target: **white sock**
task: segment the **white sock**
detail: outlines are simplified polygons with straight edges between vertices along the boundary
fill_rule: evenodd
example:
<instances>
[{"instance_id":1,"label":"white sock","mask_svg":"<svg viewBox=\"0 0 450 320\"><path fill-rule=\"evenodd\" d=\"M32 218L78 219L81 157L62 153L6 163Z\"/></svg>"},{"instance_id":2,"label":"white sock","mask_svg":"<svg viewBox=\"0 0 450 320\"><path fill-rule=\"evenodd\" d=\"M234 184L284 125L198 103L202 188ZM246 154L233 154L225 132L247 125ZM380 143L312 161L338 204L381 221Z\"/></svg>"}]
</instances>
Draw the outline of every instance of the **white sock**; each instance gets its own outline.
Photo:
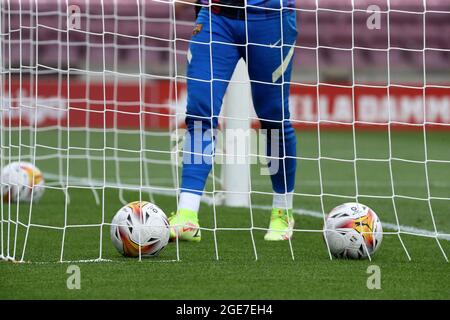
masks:
<instances>
[{"instance_id":1,"label":"white sock","mask_svg":"<svg viewBox=\"0 0 450 320\"><path fill-rule=\"evenodd\" d=\"M278 193L274 193L273 196L273 208L288 209L292 209L293 207L293 194L291 193L283 193L285 194Z\"/></svg>"},{"instance_id":2,"label":"white sock","mask_svg":"<svg viewBox=\"0 0 450 320\"><path fill-rule=\"evenodd\" d=\"M179 200L178 209L187 209L191 211L198 212L200 207L201 195L198 195L193 193L185 192L181 192Z\"/></svg>"}]
</instances>

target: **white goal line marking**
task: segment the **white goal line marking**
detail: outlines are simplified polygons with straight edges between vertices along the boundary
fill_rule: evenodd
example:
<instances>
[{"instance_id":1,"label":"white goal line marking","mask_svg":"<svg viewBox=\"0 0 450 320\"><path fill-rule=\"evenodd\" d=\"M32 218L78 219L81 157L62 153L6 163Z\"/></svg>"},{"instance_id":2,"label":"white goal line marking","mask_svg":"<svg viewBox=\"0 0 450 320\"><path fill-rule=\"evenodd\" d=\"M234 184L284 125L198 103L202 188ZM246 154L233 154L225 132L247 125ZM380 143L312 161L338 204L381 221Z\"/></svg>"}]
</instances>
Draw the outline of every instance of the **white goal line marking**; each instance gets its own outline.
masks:
<instances>
[{"instance_id":1,"label":"white goal line marking","mask_svg":"<svg viewBox=\"0 0 450 320\"><path fill-rule=\"evenodd\" d=\"M87 259L83 260L74 260L52 261L47 261L49 262L41 261L22 261L24 262L17 261L13 261L14 263L25 264L41 265L52 264L74 264L81 263L79 264L90 263L123 263L123 264L127 263L131 261L126 261L107 259ZM173 263L178 262L180 261L174 260L156 260L148 258L142 257L142 259L140 262L148 261L152 263Z\"/></svg>"},{"instance_id":2,"label":"white goal line marking","mask_svg":"<svg viewBox=\"0 0 450 320\"><path fill-rule=\"evenodd\" d=\"M372 182L366 181L358 181L358 187L380 187L391 188L390 181L388 181L385 183L376 181ZM347 180L331 180L324 183L330 187L355 187L355 183ZM405 181L396 181L395 184L396 187L422 187L424 186L412 181L411 182ZM432 181L429 185L438 188L446 188L450 187L450 183L447 183L443 181ZM318 186L318 180L305 179L300 183L304 186L313 187ZM174 182L166 178L149 178L154 183L169 184ZM262 180L264 179L256 179L252 181L252 186L256 186L260 187L268 184ZM49 187L50 186L60 185L60 182L56 180L57 175L45 174L55 181L48 183ZM139 179L125 179L131 183L139 183ZM78 178L80 181L87 178ZM69 177L69 179L78 179L73 177Z\"/></svg>"},{"instance_id":3,"label":"white goal line marking","mask_svg":"<svg viewBox=\"0 0 450 320\"><path fill-rule=\"evenodd\" d=\"M126 261L107 259L86 259L74 260L52 261L19 261L0 255L0 260L8 261L13 263L22 264L44 265L51 264L73 264L82 263L80 264L89 263L112 263L110 262L119 263L127 263L130 261ZM144 257L143 256L141 261L139 262L148 261L152 263L170 263L181 262L174 259L170 260L164 259L166 260L156 260Z\"/></svg>"}]
</instances>

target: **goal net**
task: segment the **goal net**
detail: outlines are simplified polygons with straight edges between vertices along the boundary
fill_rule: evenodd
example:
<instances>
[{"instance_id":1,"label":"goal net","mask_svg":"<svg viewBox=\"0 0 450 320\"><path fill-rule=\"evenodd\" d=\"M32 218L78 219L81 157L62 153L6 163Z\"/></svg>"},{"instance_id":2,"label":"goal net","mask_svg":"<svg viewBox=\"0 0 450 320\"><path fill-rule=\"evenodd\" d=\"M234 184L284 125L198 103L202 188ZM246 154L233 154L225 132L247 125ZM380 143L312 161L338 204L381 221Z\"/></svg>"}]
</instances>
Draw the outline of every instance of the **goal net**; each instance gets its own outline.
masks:
<instances>
[{"instance_id":1,"label":"goal net","mask_svg":"<svg viewBox=\"0 0 450 320\"><path fill-rule=\"evenodd\" d=\"M113 215L126 203L138 200L152 201L168 214L176 210L181 181L181 164L186 104L186 70L189 58L189 43L195 24L194 3L163 0L34 1L1 0L0 29L0 167L19 160L33 163L42 171L45 179L45 193L38 203L16 203L10 199L0 203L0 257L6 260L43 262L121 260L109 239L109 228ZM383 223L385 237L409 259L420 258L421 242L432 243L433 252L448 261L450 233L450 63L450 7L447 1L323 0L294 1L299 34L293 52L293 68L289 106L298 141L296 185L293 198L297 224L293 240L285 242L286 259L294 259L311 243L311 248L321 248L316 254L327 254L327 247L321 242L324 217L334 207L344 202L361 202L375 210ZM267 171L263 137L259 135L258 120L253 108L246 65L241 60L230 83L219 118L220 128L243 134L243 146L218 138L211 173L203 196L200 217L204 238L199 250L206 259L225 257L236 250L249 259L257 259L269 250L262 239L268 225L273 193ZM169 246L159 260L189 259L178 242Z\"/></svg>"}]
</instances>

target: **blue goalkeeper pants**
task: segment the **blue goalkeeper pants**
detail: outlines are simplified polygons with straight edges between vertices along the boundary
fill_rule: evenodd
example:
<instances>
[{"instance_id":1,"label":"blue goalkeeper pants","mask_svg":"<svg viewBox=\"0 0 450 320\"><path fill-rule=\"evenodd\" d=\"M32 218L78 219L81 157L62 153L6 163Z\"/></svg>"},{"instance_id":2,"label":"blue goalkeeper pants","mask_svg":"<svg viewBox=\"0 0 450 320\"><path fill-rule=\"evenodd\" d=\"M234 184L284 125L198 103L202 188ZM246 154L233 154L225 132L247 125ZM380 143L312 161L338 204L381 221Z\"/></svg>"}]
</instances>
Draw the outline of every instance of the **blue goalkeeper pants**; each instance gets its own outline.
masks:
<instances>
[{"instance_id":1,"label":"blue goalkeeper pants","mask_svg":"<svg viewBox=\"0 0 450 320\"><path fill-rule=\"evenodd\" d=\"M246 20L231 19L223 16L210 13L207 8L203 8L199 14L189 48L187 76L187 112L186 116L187 136L184 147L181 191L202 194L212 165L209 156L213 157L214 149L210 147L213 136L213 130L217 128L218 118L229 81L239 60L243 57L247 64L250 78L253 103L262 128L267 131L267 154L270 158L269 167L278 168L270 174L273 190L277 193L293 192L295 182L296 160L296 136L290 121L289 102L289 95L295 42L297 37L296 18L295 11L290 10L263 18L260 14L248 15ZM272 157L272 146L275 140L278 145L277 155ZM201 150L194 144L199 143L198 137L203 137ZM198 161L199 153L203 154L202 160ZM274 132L278 132L274 140Z\"/></svg>"}]
</instances>

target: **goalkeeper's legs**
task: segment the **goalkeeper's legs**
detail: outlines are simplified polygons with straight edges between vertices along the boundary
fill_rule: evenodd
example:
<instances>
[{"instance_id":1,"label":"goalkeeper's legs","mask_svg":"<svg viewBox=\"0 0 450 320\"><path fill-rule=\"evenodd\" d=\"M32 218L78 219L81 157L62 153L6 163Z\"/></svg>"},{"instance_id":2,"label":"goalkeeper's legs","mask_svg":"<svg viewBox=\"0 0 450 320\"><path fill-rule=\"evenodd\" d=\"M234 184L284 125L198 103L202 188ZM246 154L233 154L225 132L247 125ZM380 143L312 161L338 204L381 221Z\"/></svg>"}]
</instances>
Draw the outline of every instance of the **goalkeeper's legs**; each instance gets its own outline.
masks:
<instances>
[{"instance_id":1,"label":"goalkeeper's legs","mask_svg":"<svg viewBox=\"0 0 450 320\"><path fill-rule=\"evenodd\" d=\"M296 160L296 136L290 121L289 104L289 96L294 48L297 35L295 12L285 12L282 17L261 21L254 21L249 24L249 43L263 44L265 46L249 45L248 52L248 59L249 72L252 83L253 100L258 117L261 121L261 128L267 130L267 155L269 159L269 170L274 194L273 199L273 207L269 229L265 237L266 240L288 240L292 235L292 230L294 226L294 220L292 214L293 198L292 193L295 186Z\"/></svg>"},{"instance_id":2,"label":"goalkeeper's legs","mask_svg":"<svg viewBox=\"0 0 450 320\"><path fill-rule=\"evenodd\" d=\"M239 22L215 15L211 15L211 25L208 10L202 10L197 21L197 25L190 45L187 78L187 89L188 93L186 123L187 131L183 153L183 162L181 192L177 212L170 218L171 230L171 239L177 237L182 240L195 241L200 241L201 236L197 214L200 202L200 198L205 186L207 178L212 167L214 148L214 134L213 130L217 128L218 118L224 95L236 65L241 56L239 49L235 44L234 33L235 27Z\"/></svg>"}]
</instances>

